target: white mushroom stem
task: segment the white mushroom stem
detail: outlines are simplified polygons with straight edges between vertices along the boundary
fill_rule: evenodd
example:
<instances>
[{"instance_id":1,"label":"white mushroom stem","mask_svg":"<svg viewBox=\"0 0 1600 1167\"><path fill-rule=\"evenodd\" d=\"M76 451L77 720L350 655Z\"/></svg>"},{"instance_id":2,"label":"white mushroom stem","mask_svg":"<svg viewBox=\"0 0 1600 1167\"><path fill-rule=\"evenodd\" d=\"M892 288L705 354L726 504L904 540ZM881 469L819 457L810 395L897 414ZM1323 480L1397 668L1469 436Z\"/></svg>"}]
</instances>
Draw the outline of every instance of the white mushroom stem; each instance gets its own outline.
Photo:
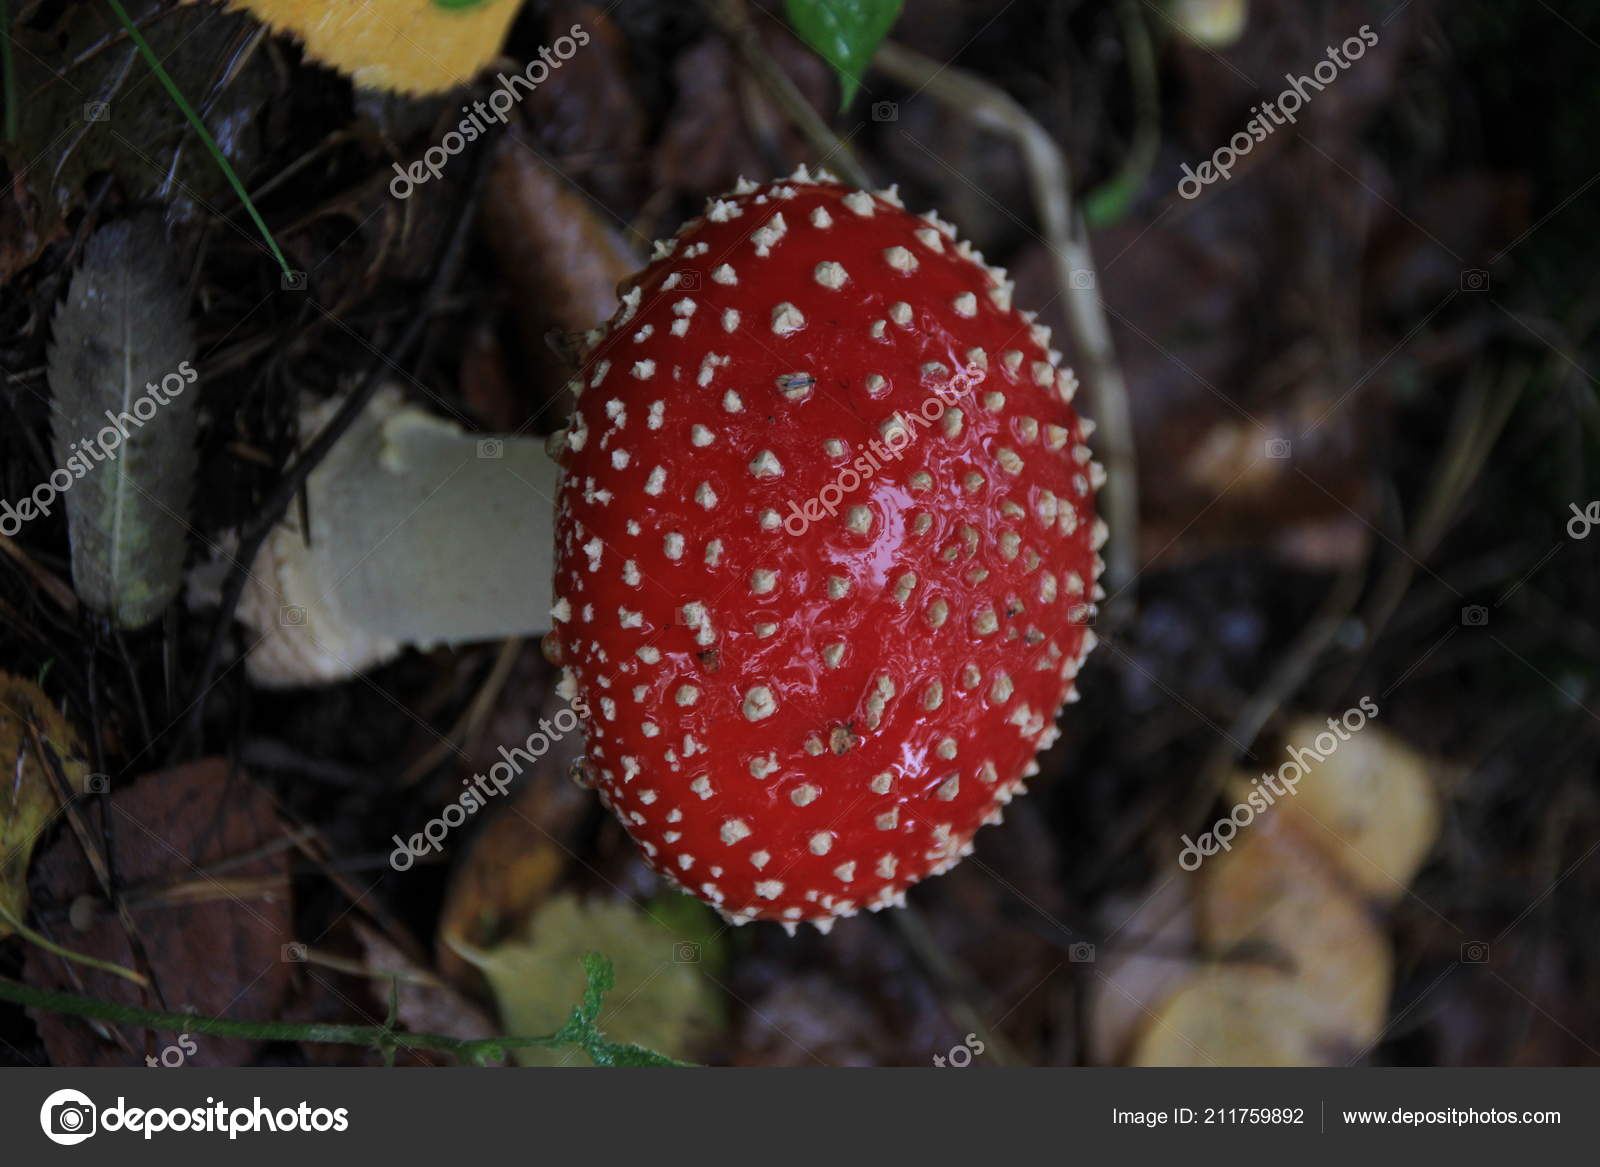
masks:
<instances>
[{"instance_id":1,"label":"white mushroom stem","mask_svg":"<svg viewBox=\"0 0 1600 1167\"><path fill-rule=\"evenodd\" d=\"M259 685L286 686L339 681L391 658L408 646L426 647L535 635L550 629L557 468L537 438L476 435L402 400L398 391L386 386L307 479L308 540L297 507L263 545L238 608L239 618L261 636L246 659L249 673ZM316 433L337 402L311 407L301 432Z\"/></svg>"}]
</instances>

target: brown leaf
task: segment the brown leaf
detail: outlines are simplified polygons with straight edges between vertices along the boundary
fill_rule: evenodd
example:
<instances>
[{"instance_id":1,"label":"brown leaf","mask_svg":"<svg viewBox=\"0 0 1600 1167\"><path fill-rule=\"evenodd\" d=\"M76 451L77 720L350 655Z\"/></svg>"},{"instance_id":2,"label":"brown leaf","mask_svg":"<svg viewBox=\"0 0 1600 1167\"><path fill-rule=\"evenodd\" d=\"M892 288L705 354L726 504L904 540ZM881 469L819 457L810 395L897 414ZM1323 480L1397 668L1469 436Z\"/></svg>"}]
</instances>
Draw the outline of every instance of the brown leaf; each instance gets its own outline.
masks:
<instances>
[{"instance_id":1,"label":"brown leaf","mask_svg":"<svg viewBox=\"0 0 1600 1167\"><path fill-rule=\"evenodd\" d=\"M630 204L644 164L643 147L650 120L635 90L627 37L611 17L612 8L563 0L552 5L546 25L546 43L567 32L574 23L582 23L592 40L527 100L527 126L561 170L590 189L603 205L619 209Z\"/></svg>"},{"instance_id":2,"label":"brown leaf","mask_svg":"<svg viewBox=\"0 0 1600 1167\"><path fill-rule=\"evenodd\" d=\"M291 978L284 946L294 943L286 851L235 862L281 839L284 829L268 796L242 773L230 773L226 760L216 757L165 772L153 772L99 797L94 810L86 810L94 840L100 837L95 819L108 814L115 874L169 1010L253 1020L276 1018ZM105 902L76 836L66 832L39 858L33 882L43 930L64 947L134 969L135 957L115 912ZM145 1033L135 1025L116 1027L120 1041L105 1036L111 1027L41 1010L30 1010L54 1065L113 1066L136 1064L178 1038L176 1034L156 1034L147 1049ZM30 946L22 978L31 985L67 990L124 1004L161 1009L161 1002L124 979L75 965L69 974L61 959ZM196 1036L188 1065L238 1065L250 1063L259 1047L253 1041ZM75 928L42 907L48 897L62 910L71 905Z\"/></svg>"},{"instance_id":3,"label":"brown leaf","mask_svg":"<svg viewBox=\"0 0 1600 1167\"><path fill-rule=\"evenodd\" d=\"M411 959L389 940L357 919L352 927L364 950L368 969L375 974L394 974L398 981L379 975L369 981L378 1013L388 1015L391 987L397 983L397 1020L406 1031L430 1033L471 1040L496 1036L498 1030L486 1013L455 988L444 984L430 984L432 973ZM418 1051L410 1056L419 1064L454 1065L455 1059L445 1055Z\"/></svg>"},{"instance_id":4,"label":"brown leaf","mask_svg":"<svg viewBox=\"0 0 1600 1167\"><path fill-rule=\"evenodd\" d=\"M481 230L492 249L510 293L533 409L555 394L573 373L556 356L546 342L548 332L577 333L596 327L616 310L616 285L640 265L619 231L622 225L579 188L519 142L507 137L500 142L482 207Z\"/></svg>"}]
</instances>

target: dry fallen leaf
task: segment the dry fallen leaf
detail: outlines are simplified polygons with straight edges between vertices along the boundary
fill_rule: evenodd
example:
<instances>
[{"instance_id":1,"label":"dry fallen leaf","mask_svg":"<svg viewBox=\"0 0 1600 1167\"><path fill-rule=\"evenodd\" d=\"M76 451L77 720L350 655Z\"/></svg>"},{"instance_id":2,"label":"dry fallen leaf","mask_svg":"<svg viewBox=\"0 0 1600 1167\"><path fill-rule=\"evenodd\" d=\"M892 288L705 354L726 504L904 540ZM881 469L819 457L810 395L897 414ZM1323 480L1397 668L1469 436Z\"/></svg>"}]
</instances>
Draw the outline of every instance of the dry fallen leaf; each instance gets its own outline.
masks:
<instances>
[{"instance_id":1,"label":"dry fallen leaf","mask_svg":"<svg viewBox=\"0 0 1600 1167\"><path fill-rule=\"evenodd\" d=\"M1190 978L1194 968L1189 956L1195 951L1197 922L1190 884L1168 878L1152 891L1145 887L1135 895L1108 905L1103 914L1119 936L1138 938L1136 945L1111 947L1103 957L1097 957L1096 976L1089 979L1088 1044L1091 1064L1112 1065L1124 1063L1138 1034L1146 1027L1155 1009Z\"/></svg>"},{"instance_id":2,"label":"dry fallen leaf","mask_svg":"<svg viewBox=\"0 0 1600 1167\"><path fill-rule=\"evenodd\" d=\"M284 833L271 799L245 775L230 771L226 760L215 757L118 785L84 805L92 839L100 839L99 814L107 815L118 883L168 1009L253 1020L278 1017L295 963L287 849L271 849ZM75 833L65 832L41 855L33 876L37 913L45 915L47 893L56 908L37 926L66 947L131 969L137 964L122 923L104 900ZM103 1066L140 1064L147 1053L141 1026L112 1027L42 1010L29 1010L53 1065ZM159 1007L159 1002L125 979L87 968L64 969L62 959L30 946L22 979L33 986L68 990L124 1004ZM200 1037L186 1059L188 1065L241 1065L253 1061L259 1045L249 1040ZM164 1033L156 1036L157 1050L179 1037Z\"/></svg>"},{"instance_id":3,"label":"dry fallen leaf","mask_svg":"<svg viewBox=\"0 0 1600 1167\"><path fill-rule=\"evenodd\" d=\"M1285 1067L1323 1064L1327 1052L1315 1042L1322 1004L1287 977L1270 971L1236 966L1204 967L1164 1003L1137 1045L1128 1063L1135 1066L1191 1067L1244 1066Z\"/></svg>"},{"instance_id":4,"label":"dry fallen leaf","mask_svg":"<svg viewBox=\"0 0 1600 1167\"><path fill-rule=\"evenodd\" d=\"M1391 947L1372 911L1403 893L1434 843L1440 821L1436 795L1423 757L1374 724L1338 738L1324 723L1302 717L1287 725L1284 735L1303 771L1294 789L1263 808L1200 868L1195 895L1201 965L1192 968L1144 1026L1128 1060L1137 1065L1311 1065L1344 1063L1361 1057L1382 1034L1394 979ZM1130 1023L1129 1010L1104 992L1096 1004L1098 1049L1113 1054ZM1242 805L1254 793L1249 774L1230 780L1228 802ZM1142 984L1153 995L1171 981L1146 975Z\"/></svg>"},{"instance_id":5,"label":"dry fallen leaf","mask_svg":"<svg viewBox=\"0 0 1600 1167\"><path fill-rule=\"evenodd\" d=\"M466 84L496 57L520 5L519 0L480 0L476 3L441 3L437 0L367 0L359 4L330 4L323 0L232 0L277 31L291 33L304 44L308 56L346 73L360 86L413 94L439 93Z\"/></svg>"},{"instance_id":6,"label":"dry fallen leaf","mask_svg":"<svg viewBox=\"0 0 1600 1167\"><path fill-rule=\"evenodd\" d=\"M40 688L24 679L0 672L0 784L0 911L0 940L14 932L3 916L22 920L27 910L27 871L35 845L55 817L59 800L39 748L41 744L55 753L70 790L81 791L89 769L83 760L79 737Z\"/></svg>"},{"instance_id":7,"label":"dry fallen leaf","mask_svg":"<svg viewBox=\"0 0 1600 1167\"><path fill-rule=\"evenodd\" d=\"M466 850L453 867L438 924L437 963L444 976L470 989L478 979L471 966L460 958L456 948L491 949L524 924L557 885L571 857L557 841L567 837L589 807L587 792L565 777L566 769L581 755L581 741L574 735L556 738L548 752L506 794L479 813L487 819L471 837L460 842ZM542 706L522 701L506 701L490 716L464 769L484 774L499 759L498 743L526 741L539 717L555 714L559 700L551 689ZM537 653L522 655L507 685L507 692L526 694L540 683L545 665Z\"/></svg>"},{"instance_id":8,"label":"dry fallen leaf","mask_svg":"<svg viewBox=\"0 0 1600 1167\"><path fill-rule=\"evenodd\" d=\"M1258 820L1230 851L1212 858L1202 871L1205 886L1201 901L1201 926L1205 949L1215 957L1250 958L1278 964L1300 991L1318 1003L1314 1031L1321 1045L1365 1048L1382 1030L1393 980L1390 947L1367 909L1285 823L1268 815Z\"/></svg>"},{"instance_id":9,"label":"dry fallen leaf","mask_svg":"<svg viewBox=\"0 0 1600 1167\"><path fill-rule=\"evenodd\" d=\"M394 943L360 920L354 920L352 929L364 951L366 968L374 975L369 983L378 1013L386 1013L393 993L397 1019L406 1031L439 1034L469 1040L496 1037L496 1028L480 1008L452 986L435 982L432 972L411 959ZM404 1055L411 1064L452 1065L456 1059L429 1051L407 1050Z\"/></svg>"},{"instance_id":10,"label":"dry fallen leaf","mask_svg":"<svg viewBox=\"0 0 1600 1167\"><path fill-rule=\"evenodd\" d=\"M1344 878L1372 897L1387 903L1398 899L1420 869L1439 831L1439 813L1435 784L1429 776L1427 760L1383 727L1369 723L1310 769L1294 797L1279 801L1285 819L1313 846L1327 853ZM1331 738L1325 723L1305 718L1285 726L1284 741L1316 747L1316 737Z\"/></svg>"},{"instance_id":11,"label":"dry fallen leaf","mask_svg":"<svg viewBox=\"0 0 1600 1167\"><path fill-rule=\"evenodd\" d=\"M562 174L520 142L507 137L499 145L481 211L481 227L507 283L523 356L530 364L520 376L525 383L555 389L571 378L574 369L559 360L546 341L547 333L576 334L595 328L615 313L618 284L640 266L616 219ZM518 424L544 404L542 400L528 402Z\"/></svg>"}]
</instances>

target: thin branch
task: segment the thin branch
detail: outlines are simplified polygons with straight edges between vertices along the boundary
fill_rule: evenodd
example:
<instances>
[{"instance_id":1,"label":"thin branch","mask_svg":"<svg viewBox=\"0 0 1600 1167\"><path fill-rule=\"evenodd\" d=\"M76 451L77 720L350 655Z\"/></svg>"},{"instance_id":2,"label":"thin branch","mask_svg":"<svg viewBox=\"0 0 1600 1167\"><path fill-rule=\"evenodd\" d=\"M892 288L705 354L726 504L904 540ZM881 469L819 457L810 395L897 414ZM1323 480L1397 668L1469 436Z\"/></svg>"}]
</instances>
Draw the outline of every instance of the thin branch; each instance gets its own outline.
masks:
<instances>
[{"instance_id":1,"label":"thin branch","mask_svg":"<svg viewBox=\"0 0 1600 1167\"><path fill-rule=\"evenodd\" d=\"M488 173L487 154L481 151L474 160L475 170L455 229L442 246L434 269L435 277L422 298L421 307L397 341L392 356L375 352L359 385L282 476L262 506L261 514L240 536L238 550L224 586L219 608L193 688L187 723L168 757L175 763L191 739L200 740L206 696L218 671L224 643L252 566L263 544L303 489L311 473L366 408L382 382L384 368L402 363L417 345L438 304L455 279L465 255L477 207Z\"/></svg>"},{"instance_id":2,"label":"thin branch","mask_svg":"<svg viewBox=\"0 0 1600 1167\"><path fill-rule=\"evenodd\" d=\"M983 79L888 41L882 44L873 63L896 80L925 92L975 124L1011 138L1021 151L1065 306L1066 319L1092 414L1100 428L1098 452L1107 472L1102 509L1112 536L1107 548L1106 589L1114 593L1127 587L1134 579L1138 529L1137 466L1131 415L1126 390L1097 286L1094 262L1081 214L1073 209L1070 170L1063 152L1046 130L1008 94Z\"/></svg>"},{"instance_id":3,"label":"thin branch","mask_svg":"<svg viewBox=\"0 0 1600 1167\"><path fill-rule=\"evenodd\" d=\"M78 963L127 980L143 988L149 988L149 982L144 976L120 965L71 950L52 941L47 937L31 928L0 905L0 923L6 924L24 939L42 949L66 960Z\"/></svg>"},{"instance_id":4,"label":"thin branch","mask_svg":"<svg viewBox=\"0 0 1600 1167\"><path fill-rule=\"evenodd\" d=\"M838 171L850 184L867 190L872 186L870 178L846 145L835 134L764 47L740 0L701 0L701 5L712 22L729 41L742 62L774 102L810 142L819 155L819 165Z\"/></svg>"}]
</instances>

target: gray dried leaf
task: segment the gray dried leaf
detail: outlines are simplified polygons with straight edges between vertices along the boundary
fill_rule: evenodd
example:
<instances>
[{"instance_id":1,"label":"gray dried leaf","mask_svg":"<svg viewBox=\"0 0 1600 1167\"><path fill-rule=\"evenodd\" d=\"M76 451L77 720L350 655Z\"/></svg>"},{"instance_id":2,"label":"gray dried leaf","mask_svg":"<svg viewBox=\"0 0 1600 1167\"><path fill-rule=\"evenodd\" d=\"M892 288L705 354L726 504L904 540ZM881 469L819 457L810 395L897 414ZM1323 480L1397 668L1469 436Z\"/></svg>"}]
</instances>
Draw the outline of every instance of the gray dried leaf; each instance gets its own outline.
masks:
<instances>
[{"instance_id":1,"label":"gray dried leaf","mask_svg":"<svg viewBox=\"0 0 1600 1167\"><path fill-rule=\"evenodd\" d=\"M53 441L57 489L64 473L73 480L64 487L74 584L82 601L123 628L139 628L159 616L181 585L186 546L187 519L196 469L194 340L185 290L158 220L151 216L106 225L86 245L83 262L55 316L48 376L54 398Z\"/></svg>"}]
</instances>

